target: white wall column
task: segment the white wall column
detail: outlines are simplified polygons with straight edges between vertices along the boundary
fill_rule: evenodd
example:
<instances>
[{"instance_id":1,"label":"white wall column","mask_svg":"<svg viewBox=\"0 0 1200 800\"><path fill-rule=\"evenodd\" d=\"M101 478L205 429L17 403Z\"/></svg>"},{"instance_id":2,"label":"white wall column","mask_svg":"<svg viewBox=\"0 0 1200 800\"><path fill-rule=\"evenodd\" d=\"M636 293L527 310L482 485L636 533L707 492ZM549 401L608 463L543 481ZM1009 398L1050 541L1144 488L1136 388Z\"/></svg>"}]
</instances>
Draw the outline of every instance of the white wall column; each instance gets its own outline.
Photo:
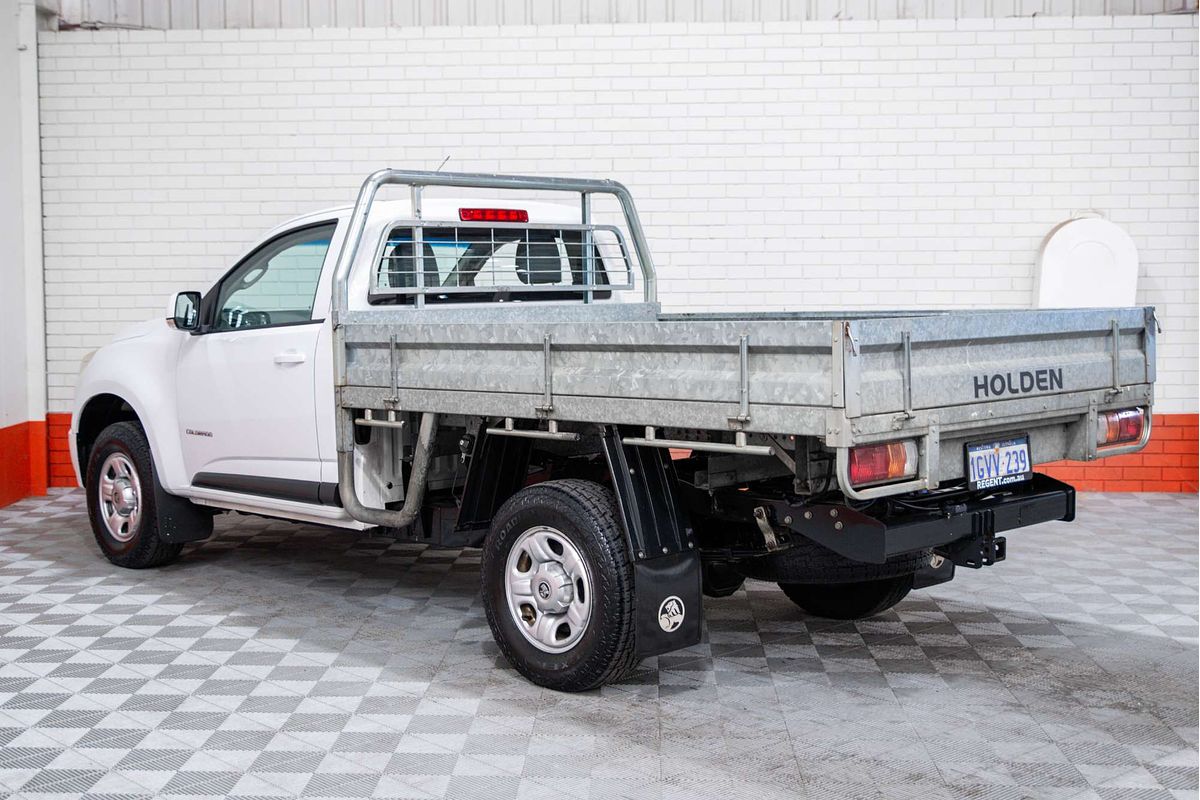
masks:
<instances>
[{"instance_id":1,"label":"white wall column","mask_svg":"<svg viewBox=\"0 0 1200 800\"><path fill-rule=\"evenodd\" d=\"M3 438L6 465L0 472L0 501L14 492L44 491L46 480L46 371L39 120L37 41L39 3L34 0L0 0L0 109L5 109L0 118L0 345L0 431L7 431Z\"/></svg>"}]
</instances>

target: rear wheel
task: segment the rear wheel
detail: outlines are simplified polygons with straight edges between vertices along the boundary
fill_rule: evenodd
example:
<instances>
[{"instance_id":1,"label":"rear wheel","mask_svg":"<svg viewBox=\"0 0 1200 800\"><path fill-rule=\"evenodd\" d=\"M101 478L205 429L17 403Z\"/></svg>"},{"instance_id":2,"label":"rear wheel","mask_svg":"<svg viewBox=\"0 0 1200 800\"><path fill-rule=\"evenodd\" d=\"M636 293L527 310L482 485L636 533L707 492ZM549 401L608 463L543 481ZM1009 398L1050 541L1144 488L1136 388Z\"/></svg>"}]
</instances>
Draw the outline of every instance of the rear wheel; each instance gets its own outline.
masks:
<instances>
[{"instance_id":1,"label":"rear wheel","mask_svg":"<svg viewBox=\"0 0 1200 800\"><path fill-rule=\"evenodd\" d=\"M585 691L622 678L636 665L633 567L612 492L599 484L581 480L557 480L529 486L512 497L497 513L484 545L481 569L482 593L489 626L502 653L522 675L538 685L562 691Z\"/></svg>"},{"instance_id":2,"label":"rear wheel","mask_svg":"<svg viewBox=\"0 0 1200 800\"><path fill-rule=\"evenodd\" d=\"M907 595L913 586L913 576L909 574L882 579L838 584L819 584L779 583L780 587L789 598L802 609L815 616L843 620L855 620L873 617L893 607Z\"/></svg>"}]
</instances>

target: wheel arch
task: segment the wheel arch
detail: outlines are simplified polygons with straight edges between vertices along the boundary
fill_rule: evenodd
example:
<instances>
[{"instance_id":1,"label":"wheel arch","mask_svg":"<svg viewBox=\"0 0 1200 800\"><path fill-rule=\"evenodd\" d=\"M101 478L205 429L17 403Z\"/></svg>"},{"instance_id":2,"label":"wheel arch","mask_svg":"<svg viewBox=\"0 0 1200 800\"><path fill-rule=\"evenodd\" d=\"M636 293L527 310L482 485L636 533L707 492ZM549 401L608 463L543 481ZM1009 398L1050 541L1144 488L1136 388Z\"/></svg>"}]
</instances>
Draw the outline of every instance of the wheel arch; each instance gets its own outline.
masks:
<instances>
[{"instance_id":1,"label":"wheel arch","mask_svg":"<svg viewBox=\"0 0 1200 800\"><path fill-rule=\"evenodd\" d=\"M106 382L94 384L86 399L79 404L73 416L70 436L78 474L81 484L85 481L89 454L99 434L108 426L116 422L129 421L138 423L145 433L160 481L164 488L173 493L181 493L189 484L184 468L178 435L171 436L176 427L173 403L169 398L158 394L157 401L147 404L140 394L125 387ZM164 413L159 415L148 412L153 408L161 408Z\"/></svg>"},{"instance_id":2,"label":"wheel arch","mask_svg":"<svg viewBox=\"0 0 1200 800\"><path fill-rule=\"evenodd\" d=\"M87 399L76 416L74 436L81 479L86 468L92 447L102 431L108 426L117 422L128 421L135 422L141 425L142 421L133 406L124 398L116 394L104 392Z\"/></svg>"},{"instance_id":3,"label":"wheel arch","mask_svg":"<svg viewBox=\"0 0 1200 800\"><path fill-rule=\"evenodd\" d=\"M100 348L85 363L76 384L76 394L69 437L78 477L86 481L87 458L96 436L109 424L123 420L138 421L146 435L160 482L168 492L185 493L191 484L184 465L175 400L175 368L182 334L149 322L141 325L147 332L113 342Z\"/></svg>"},{"instance_id":4,"label":"wheel arch","mask_svg":"<svg viewBox=\"0 0 1200 800\"><path fill-rule=\"evenodd\" d=\"M600 457L595 474L554 472L552 478L581 478L606 485L613 491L630 550L635 560L641 561L675 553L698 552L694 531L680 497L679 483L667 450L623 444L621 431L614 425L603 425L576 445L579 453L588 452ZM488 434L486 421L470 435L471 449L456 525L458 532L477 532L481 538L504 503L528 485L539 482L527 473L535 448L534 439Z\"/></svg>"}]
</instances>

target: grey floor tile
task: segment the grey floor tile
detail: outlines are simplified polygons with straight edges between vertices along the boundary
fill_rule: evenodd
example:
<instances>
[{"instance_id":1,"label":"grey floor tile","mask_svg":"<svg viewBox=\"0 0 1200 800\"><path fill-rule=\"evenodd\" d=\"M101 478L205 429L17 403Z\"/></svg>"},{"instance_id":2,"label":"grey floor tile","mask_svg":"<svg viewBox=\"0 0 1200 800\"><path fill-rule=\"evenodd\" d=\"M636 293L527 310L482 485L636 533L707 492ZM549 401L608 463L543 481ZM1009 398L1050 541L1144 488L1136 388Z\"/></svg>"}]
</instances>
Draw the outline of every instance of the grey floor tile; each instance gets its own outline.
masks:
<instances>
[{"instance_id":1,"label":"grey floor tile","mask_svg":"<svg viewBox=\"0 0 1200 800\"><path fill-rule=\"evenodd\" d=\"M1083 494L1076 523L1046 525L1009 535L1009 561L911 596L880 618L856 623L807 618L773 585L753 581L731 597L706 601L707 637L696 647L648 660L628 681L584 695L561 695L528 684L503 662L490 637L477 592L478 551L447 551L264 519L220 517L214 539L188 548L180 562L160 570L127 572L104 562L90 537L81 495L71 490L0 509L0 795L81 797L642 798L984 798L988 800L1162 800L1197 797L1197 505L1195 496Z\"/></svg>"}]
</instances>

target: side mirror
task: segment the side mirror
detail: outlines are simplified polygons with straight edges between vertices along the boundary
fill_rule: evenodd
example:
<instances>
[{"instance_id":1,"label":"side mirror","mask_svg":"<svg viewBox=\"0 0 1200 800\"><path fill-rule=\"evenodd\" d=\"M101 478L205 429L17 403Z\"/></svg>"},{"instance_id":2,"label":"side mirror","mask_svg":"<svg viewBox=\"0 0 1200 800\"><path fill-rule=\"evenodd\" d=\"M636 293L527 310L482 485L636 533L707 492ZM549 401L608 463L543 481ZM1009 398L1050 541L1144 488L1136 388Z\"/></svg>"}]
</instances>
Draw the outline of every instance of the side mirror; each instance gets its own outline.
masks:
<instances>
[{"instance_id":1,"label":"side mirror","mask_svg":"<svg viewBox=\"0 0 1200 800\"><path fill-rule=\"evenodd\" d=\"M201 299L201 294L196 291L187 291L176 294L173 299L171 310L172 316L167 319L168 325L182 331L196 331L199 327L199 311Z\"/></svg>"}]
</instances>

